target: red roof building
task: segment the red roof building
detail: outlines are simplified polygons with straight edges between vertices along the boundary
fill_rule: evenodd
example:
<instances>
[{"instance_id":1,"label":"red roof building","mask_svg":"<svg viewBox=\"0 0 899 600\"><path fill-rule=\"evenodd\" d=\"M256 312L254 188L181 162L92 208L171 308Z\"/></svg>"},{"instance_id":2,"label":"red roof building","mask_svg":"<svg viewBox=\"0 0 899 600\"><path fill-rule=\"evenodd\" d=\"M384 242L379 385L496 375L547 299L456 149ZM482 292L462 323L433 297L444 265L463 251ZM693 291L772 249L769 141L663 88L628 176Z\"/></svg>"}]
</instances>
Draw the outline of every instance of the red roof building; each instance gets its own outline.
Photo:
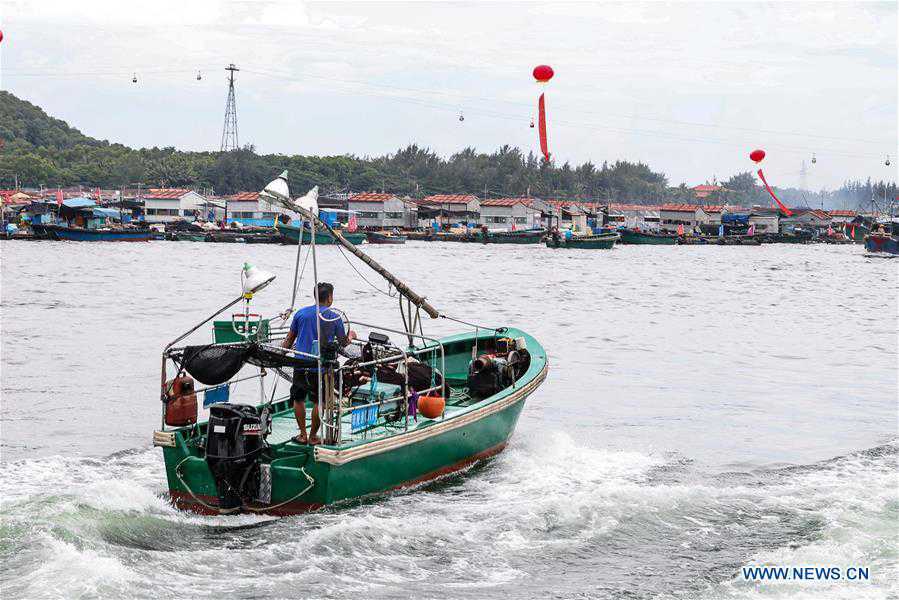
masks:
<instances>
[{"instance_id":1,"label":"red roof building","mask_svg":"<svg viewBox=\"0 0 899 600\"><path fill-rule=\"evenodd\" d=\"M349 195L347 205L348 209L356 214L357 224L360 228L372 229L409 228L417 226L418 213L416 206L393 193L364 192Z\"/></svg>"},{"instance_id":2,"label":"red roof building","mask_svg":"<svg viewBox=\"0 0 899 600\"><path fill-rule=\"evenodd\" d=\"M214 207L206 198L194 191L182 188L150 188L143 196L146 221L152 223L161 223L184 219L189 221L208 216L209 209Z\"/></svg>"},{"instance_id":3,"label":"red roof building","mask_svg":"<svg viewBox=\"0 0 899 600\"><path fill-rule=\"evenodd\" d=\"M723 186L708 184L702 184L693 187L692 189L697 199L702 199L707 197L711 195L716 192L721 192L726 190Z\"/></svg>"},{"instance_id":4,"label":"red roof building","mask_svg":"<svg viewBox=\"0 0 899 600\"><path fill-rule=\"evenodd\" d=\"M532 229L542 227L544 206L537 199L528 197L510 197L508 198L500 198L486 199L480 202L480 213L479 220L480 224L494 230Z\"/></svg>"}]
</instances>

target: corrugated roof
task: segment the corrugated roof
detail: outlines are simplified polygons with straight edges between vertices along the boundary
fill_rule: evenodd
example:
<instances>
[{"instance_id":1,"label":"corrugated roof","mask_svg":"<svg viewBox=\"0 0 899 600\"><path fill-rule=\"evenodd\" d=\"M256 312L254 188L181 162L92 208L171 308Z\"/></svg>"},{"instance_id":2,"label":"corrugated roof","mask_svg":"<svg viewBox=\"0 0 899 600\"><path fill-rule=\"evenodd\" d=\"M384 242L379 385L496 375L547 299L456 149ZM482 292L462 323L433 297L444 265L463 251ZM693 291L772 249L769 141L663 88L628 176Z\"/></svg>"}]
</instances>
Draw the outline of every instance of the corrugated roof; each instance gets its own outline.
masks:
<instances>
[{"instance_id":1,"label":"corrugated roof","mask_svg":"<svg viewBox=\"0 0 899 600\"><path fill-rule=\"evenodd\" d=\"M846 217L853 217L857 216L857 212L852 210L832 210L828 212L831 216Z\"/></svg>"},{"instance_id":2,"label":"corrugated roof","mask_svg":"<svg viewBox=\"0 0 899 600\"><path fill-rule=\"evenodd\" d=\"M63 206L74 209L92 207L96 206L96 203L92 200L88 198L84 197L77 197L75 198L64 199L62 203Z\"/></svg>"},{"instance_id":3,"label":"corrugated roof","mask_svg":"<svg viewBox=\"0 0 899 600\"><path fill-rule=\"evenodd\" d=\"M93 207L92 212L95 217L101 217L107 218L119 220L122 214L120 210L116 209L97 207Z\"/></svg>"},{"instance_id":4,"label":"corrugated roof","mask_svg":"<svg viewBox=\"0 0 899 600\"><path fill-rule=\"evenodd\" d=\"M698 205L688 204L664 204L658 207L659 211L676 212L695 212L699 207Z\"/></svg>"},{"instance_id":5,"label":"corrugated roof","mask_svg":"<svg viewBox=\"0 0 899 600\"><path fill-rule=\"evenodd\" d=\"M351 202L365 202L378 203L388 201L397 197L392 193L362 192L364 193L352 194L347 201Z\"/></svg>"},{"instance_id":6,"label":"corrugated roof","mask_svg":"<svg viewBox=\"0 0 899 600\"><path fill-rule=\"evenodd\" d=\"M183 196L192 191L188 189L174 188L151 188L144 196L144 198L151 199L179 199Z\"/></svg>"},{"instance_id":7,"label":"corrugated roof","mask_svg":"<svg viewBox=\"0 0 899 600\"><path fill-rule=\"evenodd\" d=\"M33 197L26 193L16 190L0 190L0 196L2 199L3 204L9 205L28 204L33 200Z\"/></svg>"},{"instance_id":8,"label":"corrugated roof","mask_svg":"<svg viewBox=\"0 0 899 600\"><path fill-rule=\"evenodd\" d=\"M692 187L693 190L699 192L710 192L722 190L724 189L723 186L707 184L703 184Z\"/></svg>"},{"instance_id":9,"label":"corrugated roof","mask_svg":"<svg viewBox=\"0 0 899 600\"><path fill-rule=\"evenodd\" d=\"M239 192L225 197L223 198L229 201L257 201L259 198L259 192Z\"/></svg>"},{"instance_id":10,"label":"corrugated roof","mask_svg":"<svg viewBox=\"0 0 899 600\"><path fill-rule=\"evenodd\" d=\"M752 214L761 216L762 215L774 216L779 215L780 211L778 208L766 207L758 206L754 206L750 209L746 209Z\"/></svg>"},{"instance_id":11,"label":"corrugated roof","mask_svg":"<svg viewBox=\"0 0 899 600\"><path fill-rule=\"evenodd\" d=\"M501 198L487 199L480 202L481 206L513 206L518 204L522 204L529 207L533 205L533 198L520 197L518 198Z\"/></svg>"},{"instance_id":12,"label":"corrugated roof","mask_svg":"<svg viewBox=\"0 0 899 600\"><path fill-rule=\"evenodd\" d=\"M707 213L721 213L724 209L724 205L707 205L700 207Z\"/></svg>"},{"instance_id":13,"label":"corrugated roof","mask_svg":"<svg viewBox=\"0 0 899 600\"><path fill-rule=\"evenodd\" d=\"M652 211L656 212L660 209L658 205L627 204L616 204L614 203L609 205L610 211Z\"/></svg>"},{"instance_id":14,"label":"corrugated roof","mask_svg":"<svg viewBox=\"0 0 899 600\"><path fill-rule=\"evenodd\" d=\"M418 201L419 204L431 205L454 204L467 204L474 200L478 200L478 197L474 195L456 194L440 194L428 196Z\"/></svg>"}]
</instances>

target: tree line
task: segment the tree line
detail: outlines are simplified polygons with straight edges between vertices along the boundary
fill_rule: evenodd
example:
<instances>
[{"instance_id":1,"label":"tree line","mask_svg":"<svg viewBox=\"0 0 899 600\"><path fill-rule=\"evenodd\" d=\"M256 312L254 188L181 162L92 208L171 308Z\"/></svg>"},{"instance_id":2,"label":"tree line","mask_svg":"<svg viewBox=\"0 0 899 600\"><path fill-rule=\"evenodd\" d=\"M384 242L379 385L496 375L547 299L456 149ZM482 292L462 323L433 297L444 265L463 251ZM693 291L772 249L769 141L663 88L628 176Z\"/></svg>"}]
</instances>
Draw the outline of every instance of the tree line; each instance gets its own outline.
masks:
<instances>
[{"instance_id":1,"label":"tree line","mask_svg":"<svg viewBox=\"0 0 899 600\"><path fill-rule=\"evenodd\" d=\"M288 169L293 189L303 190L319 184L322 193L370 191L385 191L416 197L442 193L468 193L482 197L523 196L653 204L664 202L695 202L694 192L684 185L670 186L665 175L640 162L618 161L598 165L588 162L579 165L559 164L506 145L489 154L468 147L446 159L427 148L412 144L389 155L377 157L258 154L252 145L229 152L184 152L171 147L135 149L86 136L63 121L49 116L41 108L0 90L0 185L11 188L16 180L20 186L51 187L77 185L106 188L134 187L139 182L145 187L189 187L221 195L262 188L277 172ZM766 203L765 193L751 172L737 174L721 184L729 191L712 195L707 202ZM839 193L860 198L878 184L848 182Z\"/></svg>"}]
</instances>

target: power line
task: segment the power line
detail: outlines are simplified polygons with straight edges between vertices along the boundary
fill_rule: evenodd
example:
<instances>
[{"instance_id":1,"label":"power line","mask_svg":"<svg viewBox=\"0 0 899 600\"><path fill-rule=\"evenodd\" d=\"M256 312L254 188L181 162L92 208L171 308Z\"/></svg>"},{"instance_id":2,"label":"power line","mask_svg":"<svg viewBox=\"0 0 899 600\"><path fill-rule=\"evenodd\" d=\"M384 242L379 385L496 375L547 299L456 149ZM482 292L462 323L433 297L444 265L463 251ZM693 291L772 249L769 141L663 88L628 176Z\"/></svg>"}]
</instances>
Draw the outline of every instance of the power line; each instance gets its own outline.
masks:
<instances>
[{"instance_id":1,"label":"power line","mask_svg":"<svg viewBox=\"0 0 899 600\"><path fill-rule=\"evenodd\" d=\"M526 115L514 119L529 119L533 109L530 104L506 99L474 95L451 90L435 90L368 81L332 77L301 72L279 72L250 69L243 69L246 73L301 82L310 79L381 89L457 98L467 100L513 105L527 110ZM890 142L803 132L789 131L721 124L630 114L614 113L606 111L599 112L581 109L572 112L609 118L656 122L685 126L718 129L727 129L744 132L809 138L814 139L872 144L882 144ZM119 70L112 71L64 72L39 72L25 73L13 71L5 71L5 76L38 77L67 77L104 76L127 77L128 72ZM197 69L136 69L142 76L148 74L167 74L194 73ZM458 111L458 104L453 104L451 110ZM620 128L619 131L636 131L628 128ZM410 102L411 98L396 100ZM869 157L873 155L856 155ZM692 141L689 137L684 141ZM480 110L468 108L465 110Z\"/></svg>"},{"instance_id":2,"label":"power line","mask_svg":"<svg viewBox=\"0 0 899 600\"><path fill-rule=\"evenodd\" d=\"M691 136L669 132L618 127L581 121L575 121L553 118L550 123L554 126L562 125L582 130L607 131L619 133L648 136L674 142L708 143L721 144L743 149L747 146L744 140L732 140ZM383 94L369 90L360 92L377 97L386 98L398 102L439 109L448 112L458 111L458 106L433 101ZM487 116L497 119L525 122L525 118L494 110L475 108L469 108L465 111L475 115ZM819 151L814 147L789 146L776 143L772 143L767 146L799 154L808 154ZM865 153L852 153L829 150L820 154L853 158L879 158L881 154ZM294 81L302 81L303 79L261 71L247 70L248 73Z\"/></svg>"}]
</instances>

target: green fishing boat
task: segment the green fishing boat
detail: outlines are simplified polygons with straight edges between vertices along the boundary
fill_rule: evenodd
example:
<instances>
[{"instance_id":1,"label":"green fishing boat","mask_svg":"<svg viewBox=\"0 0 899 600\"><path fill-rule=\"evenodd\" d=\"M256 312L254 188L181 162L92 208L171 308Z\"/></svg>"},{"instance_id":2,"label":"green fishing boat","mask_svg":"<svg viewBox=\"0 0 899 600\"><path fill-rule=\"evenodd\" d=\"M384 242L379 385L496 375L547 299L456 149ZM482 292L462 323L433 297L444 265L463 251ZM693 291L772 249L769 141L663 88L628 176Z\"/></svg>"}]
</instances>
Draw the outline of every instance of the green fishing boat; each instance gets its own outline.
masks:
<instances>
[{"instance_id":1,"label":"green fishing boat","mask_svg":"<svg viewBox=\"0 0 899 600\"><path fill-rule=\"evenodd\" d=\"M281 238L282 243L292 245L296 245L300 238L301 228L275 221L275 227ZM316 230L316 235L315 244L320 245L333 245L337 243L333 235L328 231ZM342 237L347 241L354 245L362 244L366 238L365 233L357 233L341 232ZM311 237L308 226L303 232L303 245L309 245Z\"/></svg>"},{"instance_id":2,"label":"green fishing boat","mask_svg":"<svg viewBox=\"0 0 899 600\"><path fill-rule=\"evenodd\" d=\"M620 239L621 244L663 245L673 245L677 244L678 240L677 236L668 234L655 233L643 231L639 231L632 229L619 229Z\"/></svg>"},{"instance_id":3,"label":"green fishing boat","mask_svg":"<svg viewBox=\"0 0 899 600\"><path fill-rule=\"evenodd\" d=\"M486 243L499 244L539 244L543 239L546 232L542 229L534 229L530 230L506 231L488 231L486 234Z\"/></svg>"},{"instance_id":4,"label":"green fishing boat","mask_svg":"<svg viewBox=\"0 0 899 600\"><path fill-rule=\"evenodd\" d=\"M620 237L618 233L613 232L584 236L573 236L567 239L561 235L548 237L545 243L547 247L552 248L593 249L612 249Z\"/></svg>"},{"instance_id":5,"label":"green fishing boat","mask_svg":"<svg viewBox=\"0 0 899 600\"><path fill-rule=\"evenodd\" d=\"M548 371L546 352L535 338L516 328L475 326L441 312L320 220L309 194L298 202L290 201L285 173L265 188L261 196L308 219L389 282L399 295L404 327L402 331L354 321L338 310L347 330L369 333L347 342L339 351L351 357L339 359L336 344L326 343L312 355L281 346L288 329L276 324L281 317L263 318L250 312L251 299L275 278L245 264L240 296L165 347L162 357L162 426L153 435L154 445L162 448L170 497L177 507L206 514L262 513L280 515L301 513L346 500L410 486L455 472L501 451L512 434L527 397L542 383ZM291 367L313 373L319 389L316 405L321 418L322 438L309 445L297 439L298 426L289 394ZM470 330L438 338L424 335L421 324L424 315L470 326ZM251 403L235 404L229 397L237 382L258 389L258 399ZM180 345L212 321L214 336L212 344ZM202 394L210 418L198 421L197 397ZM215 318L243 301L243 311L221 321ZM293 278L295 290L301 278L300 245ZM317 277L314 240L308 248ZM312 412L313 400L306 398L307 416Z\"/></svg>"}]
</instances>

